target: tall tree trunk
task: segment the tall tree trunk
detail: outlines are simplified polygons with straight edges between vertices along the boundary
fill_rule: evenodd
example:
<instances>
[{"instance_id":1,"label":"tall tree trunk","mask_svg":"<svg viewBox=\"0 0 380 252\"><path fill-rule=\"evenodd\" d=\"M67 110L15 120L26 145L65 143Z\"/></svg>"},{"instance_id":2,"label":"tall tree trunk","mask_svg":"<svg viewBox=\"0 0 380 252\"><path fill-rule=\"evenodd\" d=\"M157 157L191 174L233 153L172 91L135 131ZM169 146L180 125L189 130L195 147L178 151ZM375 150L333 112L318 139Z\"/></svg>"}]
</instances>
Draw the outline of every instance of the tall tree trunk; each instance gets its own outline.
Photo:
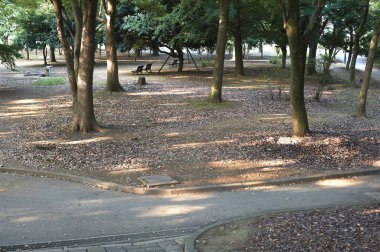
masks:
<instances>
[{"instance_id":1,"label":"tall tree trunk","mask_svg":"<svg viewBox=\"0 0 380 252\"><path fill-rule=\"evenodd\" d=\"M29 60L30 58L30 54L29 49L27 46L25 49L26 51L26 55L27 53L26 59Z\"/></svg>"},{"instance_id":2,"label":"tall tree trunk","mask_svg":"<svg viewBox=\"0 0 380 252\"><path fill-rule=\"evenodd\" d=\"M42 49L43 53L44 64L46 67L47 63L47 47L46 46Z\"/></svg>"},{"instance_id":3,"label":"tall tree trunk","mask_svg":"<svg viewBox=\"0 0 380 252\"><path fill-rule=\"evenodd\" d=\"M214 68L213 73L213 83L211 88L210 101L214 103L218 103L222 102L222 91L223 79L224 65L225 51L227 39L227 30L229 14L229 4L230 4L229 0L220 0L220 12L218 32L217 39L216 52L216 56Z\"/></svg>"},{"instance_id":4,"label":"tall tree trunk","mask_svg":"<svg viewBox=\"0 0 380 252\"><path fill-rule=\"evenodd\" d=\"M75 131L86 133L90 131L99 130L100 128L97 122L96 122L93 105L93 79L94 61L96 48L95 37L96 29L97 1L90 1L88 0L83 2L83 6L82 10L83 18L82 41L80 51L78 74L78 79L77 83L78 87L78 93L73 107L74 115L72 128Z\"/></svg>"},{"instance_id":5,"label":"tall tree trunk","mask_svg":"<svg viewBox=\"0 0 380 252\"><path fill-rule=\"evenodd\" d=\"M111 92L115 92L124 91L120 84L119 80L118 65L116 45L115 32L115 24L116 0L102 0L102 4L106 15L106 44L107 66L107 90Z\"/></svg>"},{"instance_id":6,"label":"tall tree trunk","mask_svg":"<svg viewBox=\"0 0 380 252\"><path fill-rule=\"evenodd\" d=\"M50 47L50 62L57 62L55 55L55 47L51 46Z\"/></svg>"},{"instance_id":7,"label":"tall tree trunk","mask_svg":"<svg viewBox=\"0 0 380 252\"><path fill-rule=\"evenodd\" d=\"M356 62L360 47L360 39L362 35L367 19L369 8L369 0L367 0L366 3L362 17L361 22L357 30L356 31L353 50L351 61L350 70L350 82L353 86L357 87L355 79L356 73Z\"/></svg>"},{"instance_id":8,"label":"tall tree trunk","mask_svg":"<svg viewBox=\"0 0 380 252\"><path fill-rule=\"evenodd\" d=\"M364 76L359 96L359 103L357 116L360 117L365 117L366 115L366 107L367 95L370 82L373 65L374 63L377 46L380 33L380 20L378 20L371 40L370 47L367 59Z\"/></svg>"},{"instance_id":9,"label":"tall tree trunk","mask_svg":"<svg viewBox=\"0 0 380 252\"><path fill-rule=\"evenodd\" d=\"M95 43L95 31L97 8L97 1L84 1L81 8L77 10L83 18L82 21L83 26L81 30L76 30L75 39L80 31L83 43L79 44L80 48L79 59L77 67L77 75L74 66L74 55L72 55L69 44L66 37L64 28L62 10L62 4L61 0L52 0L57 22L58 35L64 51L71 91L71 95L73 99L73 117L72 130L76 132L81 132L86 133L90 131L97 131L101 129L96 121L93 106L93 81L94 59L96 46Z\"/></svg>"},{"instance_id":10,"label":"tall tree trunk","mask_svg":"<svg viewBox=\"0 0 380 252\"><path fill-rule=\"evenodd\" d=\"M242 41L242 34L241 29L242 23L241 25L240 4L240 0L235 0L234 3L236 11L235 15L234 32L234 41L235 55L234 53L235 59L235 72L237 76L243 76L244 74L243 54Z\"/></svg>"},{"instance_id":11,"label":"tall tree trunk","mask_svg":"<svg viewBox=\"0 0 380 252\"><path fill-rule=\"evenodd\" d=\"M284 1L281 1L281 7L284 23L284 27L286 31L289 43L291 59L291 74L290 95L290 99L292 111L292 117L293 135L295 136L302 137L306 135L310 132L309 127L306 108L304 98L304 80L306 57L307 45L310 40L325 4L325 0L319 0L308 23L304 31L300 22L300 7L299 0L289 0L287 3L287 10Z\"/></svg>"},{"instance_id":12,"label":"tall tree trunk","mask_svg":"<svg viewBox=\"0 0 380 252\"><path fill-rule=\"evenodd\" d=\"M287 46L285 45L283 45L280 47L282 55L281 68L284 69L286 68L287 51Z\"/></svg>"}]
</instances>

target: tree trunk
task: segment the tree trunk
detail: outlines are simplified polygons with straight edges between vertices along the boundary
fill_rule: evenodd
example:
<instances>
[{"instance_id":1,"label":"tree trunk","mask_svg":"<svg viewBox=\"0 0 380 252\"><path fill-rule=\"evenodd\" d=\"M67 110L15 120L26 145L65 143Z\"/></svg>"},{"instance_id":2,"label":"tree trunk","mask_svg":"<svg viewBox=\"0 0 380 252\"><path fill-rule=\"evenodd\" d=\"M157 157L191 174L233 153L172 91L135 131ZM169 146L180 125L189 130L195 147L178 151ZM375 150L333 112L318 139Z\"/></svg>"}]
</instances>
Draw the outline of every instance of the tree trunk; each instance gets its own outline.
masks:
<instances>
[{"instance_id":1,"label":"tree trunk","mask_svg":"<svg viewBox=\"0 0 380 252\"><path fill-rule=\"evenodd\" d=\"M367 19L369 7L369 0L367 0L366 6L365 6L361 22L356 32L355 37L353 50L350 68L350 82L354 87L358 87L355 80L356 72L356 63L357 57L359 53L360 45L360 38L361 38L365 23L367 22Z\"/></svg>"},{"instance_id":2,"label":"tree trunk","mask_svg":"<svg viewBox=\"0 0 380 252\"><path fill-rule=\"evenodd\" d=\"M304 31L300 22L300 7L299 0L290 0L286 3L288 7L286 11L285 2L282 2L281 8L284 22L284 27L286 31L290 48L291 62L291 74L290 95L290 99L292 111L292 117L293 135L295 136L302 137L306 135L310 132L309 127L306 108L304 98L304 80L306 57L307 45L310 40L325 4L325 0L319 0L312 15Z\"/></svg>"},{"instance_id":3,"label":"tree trunk","mask_svg":"<svg viewBox=\"0 0 380 252\"><path fill-rule=\"evenodd\" d=\"M73 9L75 21L75 28L76 32L75 33L73 46L74 62L74 67L76 76L78 76L78 74L79 62L82 39L83 21L83 14L80 6L74 4Z\"/></svg>"},{"instance_id":4,"label":"tree trunk","mask_svg":"<svg viewBox=\"0 0 380 252\"><path fill-rule=\"evenodd\" d=\"M364 75L359 96L359 103L357 116L360 117L365 117L366 115L366 107L367 95L370 82L373 65L374 63L377 46L380 33L380 21L378 21L375 28L374 33L371 40L370 47L367 59Z\"/></svg>"},{"instance_id":5,"label":"tree trunk","mask_svg":"<svg viewBox=\"0 0 380 252\"><path fill-rule=\"evenodd\" d=\"M26 51L26 55L27 53L26 59L29 60L30 58L30 54L29 49L27 46L25 49Z\"/></svg>"},{"instance_id":6,"label":"tree trunk","mask_svg":"<svg viewBox=\"0 0 380 252\"><path fill-rule=\"evenodd\" d=\"M235 0L234 4L235 6L236 11L235 15L234 36L234 41L235 55L234 53L235 59L235 72L237 76L243 76L244 74L243 54L242 41L242 37L241 26L242 26L241 22L240 9L240 2L239 0Z\"/></svg>"},{"instance_id":7,"label":"tree trunk","mask_svg":"<svg viewBox=\"0 0 380 252\"><path fill-rule=\"evenodd\" d=\"M117 52L116 48L115 29L115 24L116 0L103 0L102 3L105 11L106 17L106 44L107 66L107 90L111 92L115 92L124 91L120 84L119 80L118 67Z\"/></svg>"},{"instance_id":8,"label":"tree trunk","mask_svg":"<svg viewBox=\"0 0 380 252\"><path fill-rule=\"evenodd\" d=\"M76 31L75 40L78 36L81 36L83 43L79 44L80 51L77 69L77 76L74 65L74 57L71 52L70 47L65 34L62 11L62 4L61 0L52 0L57 22L58 35L64 51L71 91L71 95L73 99L73 117L72 130L76 132L81 132L86 133L90 131L97 131L101 129L96 121L93 106L93 91L92 89L93 81L94 59L96 46L95 43L95 31L97 8L97 1L84 1L82 7L77 10L83 18L82 29Z\"/></svg>"},{"instance_id":9,"label":"tree trunk","mask_svg":"<svg viewBox=\"0 0 380 252\"><path fill-rule=\"evenodd\" d=\"M281 48L282 56L281 68L284 69L286 68L287 51L287 46L285 45L280 47Z\"/></svg>"},{"instance_id":10,"label":"tree trunk","mask_svg":"<svg viewBox=\"0 0 380 252\"><path fill-rule=\"evenodd\" d=\"M350 68L351 60L352 56L353 44L353 32L351 28L350 30L350 34L349 49L346 65L346 69L349 70Z\"/></svg>"},{"instance_id":11,"label":"tree trunk","mask_svg":"<svg viewBox=\"0 0 380 252\"><path fill-rule=\"evenodd\" d=\"M183 71L184 61L184 55L182 49L183 48L179 46L176 50L178 54L178 71L179 73Z\"/></svg>"},{"instance_id":12,"label":"tree trunk","mask_svg":"<svg viewBox=\"0 0 380 252\"><path fill-rule=\"evenodd\" d=\"M99 130L100 128L97 122L96 122L93 105L93 78L94 62L96 47L95 41L97 6L97 1L84 1L82 10L83 18L82 42L80 52L78 74L78 79L77 83L78 87L78 93L73 105L74 116L73 120L72 129L76 132L86 133L90 131Z\"/></svg>"},{"instance_id":13,"label":"tree trunk","mask_svg":"<svg viewBox=\"0 0 380 252\"><path fill-rule=\"evenodd\" d=\"M309 46L309 53L307 67L307 74L309 75L313 75L317 73L316 70L316 65L317 47L318 43L317 43L313 41L313 43L310 43Z\"/></svg>"},{"instance_id":14,"label":"tree trunk","mask_svg":"<svg viewBox=\"0 0 380 252\"><path fill-rule=\"evenodd\" d=\"M55 55L55 47L50 46L50 62L57 62Z\"/></svg>"},{"instance_id":15,"label":"tree trunk","mask_svg":"<svg viewBox=\"0 0 380 252\"><path fill-rule=\"evenodd\" d=\"M217 39L216 52L216 56L214 68L213 73L213 83L211 88L210 101L214 103L218 103L222 102L222 91L223 77L224 65L225 51L227 39L227 30L229 14L229 4L230 4L229 0L220 0L220 12L218 32Z\"/></svg>"},{"instance_id":16,"label":"tree trunk","mask_svg":"<svg viewBox=\"0 0 380 252\"><path fill-rule=\"evenodd\" d=\"M43 53L44 64L46 67L47 63L47 47L46 46L42 49Z\"/></svg>"},{"instance_id":17,"label":"tree trunk","mask_svg":"<svg viewBox=\"0 0 380 252\"><path fill-rule=\"evenodd\" d=\"M72 99L74 100L76 96L77 92L77 81L75 69L74 64L73 54L71 52L70 46L67 39L66 34L65 36L64 19L62 13L62 4L61 0L52 0L53 5L56 18L57 27L58 35L60 41L62 45L62 50L63 48L65 58L67 71L71 94Z\"/></svg>"}]
</instances>

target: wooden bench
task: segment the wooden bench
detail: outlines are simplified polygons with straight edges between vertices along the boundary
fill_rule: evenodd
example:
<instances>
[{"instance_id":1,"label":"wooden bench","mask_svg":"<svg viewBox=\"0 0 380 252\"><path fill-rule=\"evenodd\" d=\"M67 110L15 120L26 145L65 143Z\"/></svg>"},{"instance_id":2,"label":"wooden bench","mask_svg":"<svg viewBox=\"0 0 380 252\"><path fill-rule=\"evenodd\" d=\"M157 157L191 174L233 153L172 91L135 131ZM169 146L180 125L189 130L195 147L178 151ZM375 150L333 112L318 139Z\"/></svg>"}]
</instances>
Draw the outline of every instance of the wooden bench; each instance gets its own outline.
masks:
<instances>
[{"instance_id":1,"label":"wooden bench","mask_svg":"<svg viewBox=\"0 0 380 252\"><path fill-rule=\"evenodd\" d=\"M173 61L173 62L169 64L169 67L177 67L178 65L178 60L176 59L174 60Z\"/></svg>"},{"instance_id":2,"label":"wooden bench","mask_svg":"<svg viewBox=\"0 0 380 252\"><path fill-rule=\"evenodd\" d=\"M144 66L142 65L143 66L138 66L136 70L130 72L134 73L132 74L137 74L141 73L142 75Z\"/></svg>"},{"instance_id":3,"label":"wooden bench","mask_svg":"<svg viewBox=\"0 0 380 252\"><path fill-rule=\"evenodd\" d=\"M152 72L151 67L152 67L152 63L148 63L150 64L147 64L145 68L143 70L146 72Z\"/></svg>"}]
</instances>

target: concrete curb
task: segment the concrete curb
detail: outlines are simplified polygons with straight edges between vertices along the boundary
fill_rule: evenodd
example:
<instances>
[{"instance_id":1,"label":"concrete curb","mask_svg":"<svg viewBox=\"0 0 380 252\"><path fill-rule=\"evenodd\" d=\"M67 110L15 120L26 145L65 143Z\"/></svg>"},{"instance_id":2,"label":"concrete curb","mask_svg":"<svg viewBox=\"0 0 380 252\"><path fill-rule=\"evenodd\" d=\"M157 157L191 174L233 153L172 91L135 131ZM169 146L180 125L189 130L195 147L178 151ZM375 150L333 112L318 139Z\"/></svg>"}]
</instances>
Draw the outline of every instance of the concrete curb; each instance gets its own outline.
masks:
<instances>
[{"instance_id":1,"label":"concrete curb","mask_svg":"<svg viewBox=\"0 0 380 252\"><path fill-rule=\"evenodd\" d=\"M230 223L241 221L248 219L258 218L264 216L269 217L272 215L276 215L288 213L293 212L299 212L320 209L320 210L332 208L338 206L335 204L328 204L315 207L308 207L294 208L277 210L265 211L260 212L232 218L224 221L220 221L216 223L210 224L202 227L188 237L186 238L184 246L184 252L199 252L195 247L195 243L198 238L203 234L213 228ZM365 206L366 204L355 204L351 204L341 205L339 206L348 207L361 206Z\"/></svg>"},{"instance_id":2,"label":"concrete curb","mask_svg":"<svg viewBox=\"0 0 380 252\"><path fill-rule=\"evenodd\" d=\"M344 178L355 176L360 176L376 174L380 174L380 169L376 168L367 169L334 173L326 173L310 176L290 178L259 181L212 185L188 187L166 188L146 188L131 186L127 186L110 182L103 181L86 177L68 174L59 173L27 169L15 168L0 167L0 173L13 173L24 174L34 176L41 176L85 184L99 188L135 194L146 195L169 195L188 194L206 192L226 191L233 190L250 188L267 186L291 184L311 182L327 179Z\"/></svg>"}]
</instances>

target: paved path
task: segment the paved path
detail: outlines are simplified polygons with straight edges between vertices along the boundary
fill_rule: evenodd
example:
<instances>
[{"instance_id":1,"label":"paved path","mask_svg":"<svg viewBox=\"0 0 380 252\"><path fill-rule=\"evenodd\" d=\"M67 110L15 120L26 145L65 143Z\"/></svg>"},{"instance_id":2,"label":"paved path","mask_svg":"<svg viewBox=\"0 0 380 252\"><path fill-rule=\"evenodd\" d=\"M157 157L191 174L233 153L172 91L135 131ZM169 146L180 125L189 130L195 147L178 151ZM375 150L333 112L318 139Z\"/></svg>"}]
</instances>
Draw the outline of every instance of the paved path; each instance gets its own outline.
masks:
<instances>
[{"instance_id":1,"label":"paved path","mask_svg":"<svg viewBox=\"0 0 380 252\"><path fill-rule=\"evenodd\" d=\"M378 195L380 191L380 175L350 179L326 181L322 183L314 183L229 192L209 193L194 195L160 196L144 196L101 190L83 185L45 178L5 174L0 174L0 247L29 244L38 244L34 248L48 246L71 247L75 245L99 244L103 245L110 244L115 246L119 243L123 243L124 248L142 248L142 251L150 251L140 246L155 246L156 251L170 251L158 244L164 242L180 245L183 238L201 226L217 221L223 221L227 219L272 210L282 210L298 208L310 208L330 205L357 204L379 201ZM62 241L57 243L46 243L54 241Z\"/></svg>"}]
</instances>

